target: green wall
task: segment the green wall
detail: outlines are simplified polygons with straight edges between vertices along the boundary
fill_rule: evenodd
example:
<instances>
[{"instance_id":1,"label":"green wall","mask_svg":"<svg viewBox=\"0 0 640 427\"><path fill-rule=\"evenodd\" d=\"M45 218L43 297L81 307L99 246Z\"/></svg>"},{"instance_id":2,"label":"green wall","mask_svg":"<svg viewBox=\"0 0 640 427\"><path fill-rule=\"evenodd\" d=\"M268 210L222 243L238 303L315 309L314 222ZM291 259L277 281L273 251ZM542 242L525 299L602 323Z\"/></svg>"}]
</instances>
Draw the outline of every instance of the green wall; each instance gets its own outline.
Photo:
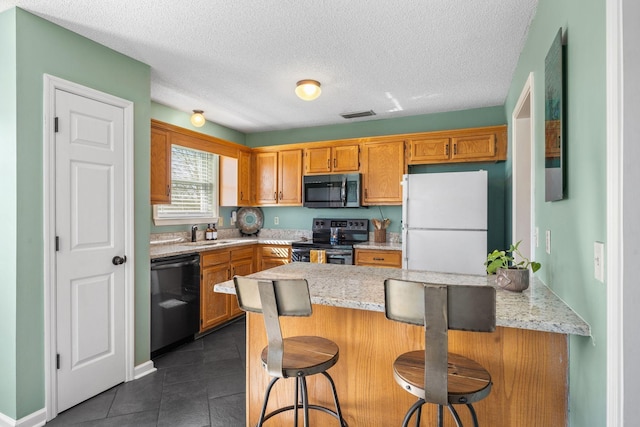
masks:
<instances>
[{"instance_id":1,"label":"green wall","mask_svg":"<svg viewBox=\"0 0 640 427\"><path fill-rule=\"evenodd\" d=\"M15 417L16 412L17 386L16 368L17 364L16 331L17 257L16 249L17 241L17 152L16 105L17 101L16 84L17 75L16 64L16 14L14 9L0 14L0 149L0 191L4 205L0 212L0 282L0 344L0 413Z\"/></svg>"},{"instance_id":2,"label":"green wall","mask_svg":"<svg viewBox=\"0 0 640 427\"><path fill-rule=\"evenodd\" d=\"M604 426L606 422L606 290L604 285L593 278L593 246L595 241L606 242L606 187L605 164L606 160L605 19L605 1L557 0L540 0L506 100L505 113L510 117L530 72L534 73L533 109L536 118L533 124L535 140L535 221L544 242L544 230L551 230L551 255L546 254L543 242L536 251L535 258L544 265L537 275L590 324L593 338L570 336L570 425L578 427L587 426ZM555 202L544 202L544 60L553 38L562 26L566 35L566 163L567 199ZM507 185L510 194L510 174Z\"/></svg>"},{"instance_id":3,"label":"green wall","mask_svg":"<svg viewBox=\"0 0 640 427\"><path fill-rule=\"evenodd\" d=\"M151 118L180 127L235 143L245 145L246 135L240 132L206 120L204 127L198 128L194 127L190 122L190 113L177 110L156 102L151 102ZM190 231L191 225L155 226L152 219L152 211L150 210L147 227L151 233ZM221 207L219 211L219 216L224 218L224 225L217 228L231 228L230 221L231 212L237 208ZM207 224L198 224L201 231Z\"/></svg>"},{"instance_id":4,"label":"green wall","mask_svg":"<svg viewBox=\"0 0 640 427\"><path fill-rule=\"evenodd\" d=\"M43 73L45 73L130 100L134 102L135 210L135 364L147 361L149 357L149 229L148 225L149 207L150 70L148 66L91 41L20 9L13 9L2 14L3 54L6 41L15 45L16 59L16 83L17 103L10 109L17 128L15 135L3 131L3 147L8 144L10 149L3 151L3 157L17 150L14 166L8 168L9 176L2 186L15 182L16 190L10 191L2 211L15 211L13 223L20 236L15 238L15 232L3 235L0 251L4 253L14 252L15 266L7 273L3 272L3 285L16 294L14 304L3 301L2 305L8 305L1 315L3 321L8 313L15 312L16 320L7 319L15 333L15 348L12 341L0 348L0 361L10 361L18 355L13 372L17 379L12 390L5 391L4 376L0 398L0 411L17 420L44 407L44 349L43 216ZM1 82L6 85L4 61ZM11 16L15 16L15 29L11 28ZM19 195L12 199L11 193ZM3 178L8 169L3 169ZM12 269L16 277L11 277Z\"/></svg>"},{"instance_id":5,"label":"green wall","mask_svg":"<svg viewBox=\"0 0 640 427\"><path fill-rule=\"evenodd\" d=\"M209 122L202 128L195 128L189 124L189 114L157 103L152 103L152 118L214 136L255 147L315 141L420 132L448 129L501 125L507 123L503 106L485 108L389 119L365 121L335 125L248 134L241 139L241 135L230 134L228 129ZM300 207L263 207L264 219L264 228L275 229L309 229L313 217L360 218L379 218L383 216L391 220L390 232L401 233L401 206L384 206L355 209L312 209ZM501 247L505 246L504 211L505 162L483 164L444 166L418 166L410 167L409 173L422 173L487 169L489 173L490 187L489 191L490 207L489 235L488 248ZM189 231L190 225L184 225L156 227L151 222L150 229L152 233L183 231ZM231 228L229 218L234 208L220 208L220 216L224 217L224 228ZM275 216L280 220L278 226L274 222Z\"/></svg>"},{"instance_id":6,"label":"green wall","mask_svg":"<svg viewBox=\"0 0 640 427\"><path fill-rule=\"evenodd\" d=\"M288 130L252 133L246 136L246 145L252 147L276 145L293 143L353 138L380 135L388 135L462 128L501 125L506 123L503 106L483 108L398 118L353 122L342 124Z\"/></svg>"},{"instance_id":7,"label":"green wall","mask_svg":"<svg viewBox=\"0 0 640 427\"><path fill-rule=\"evenodd\" d=\"M501 125L507 123L503 106L389 119L290 130L255 133L246 135L247 145L253 147L338 139L355 138L379 135L388 135L462 128ZM483 164L444 166L411 166L408 173L422 173L487 169L489 173L490 186L489 193L490 217L488 247L501 247L505 244L504 215L504 194L505 162ZM263 208L266 228L309 229L312 218L326 216L337 217L380 218L380 208L376 207L353 209L315 209L282 207ZM390 232L401 232L401 206L382 206L383 215L391 219ZM274 225L273 219L276 215L279 219L279 225Z\"/></svg>"},{"instance_id":8,"label":"green wall","mask_svg":"<svg viewBox=\"0 0 640 427\"><path fill-rule=\"evenodd\" d=\"M151 118L180 127L243 145L246 145L245 141L246 137L243 133L226 127L207 120L204 126L200 128L195 127L191 124L190 119L191 113L180 111L156 102L151 102Z\"/></svg>"}]
</instances>

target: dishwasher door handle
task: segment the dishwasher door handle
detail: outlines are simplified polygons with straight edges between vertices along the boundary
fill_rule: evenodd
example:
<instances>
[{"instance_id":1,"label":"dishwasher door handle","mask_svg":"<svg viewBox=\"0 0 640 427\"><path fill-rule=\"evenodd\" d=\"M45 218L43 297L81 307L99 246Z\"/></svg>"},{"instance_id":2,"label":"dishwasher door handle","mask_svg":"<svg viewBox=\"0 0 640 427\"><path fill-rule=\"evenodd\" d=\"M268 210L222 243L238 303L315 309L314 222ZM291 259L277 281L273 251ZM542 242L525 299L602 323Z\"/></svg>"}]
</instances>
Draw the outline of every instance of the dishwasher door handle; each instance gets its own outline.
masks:
<instances>
[{"instance_id":1,"label":"dishwasher door handle","mask_svg":"<svg viewBox=\"0 0 640 427\"><path fill-rule=\"evenodd\" d=\"M156 265L152 264L151 266L151 270L161 270L173 268L177 268L191 265L198 264L199 262L199 258L198 258L188 261L178 262L166 264L158 264Z\"/></svg>"}]
</instances>

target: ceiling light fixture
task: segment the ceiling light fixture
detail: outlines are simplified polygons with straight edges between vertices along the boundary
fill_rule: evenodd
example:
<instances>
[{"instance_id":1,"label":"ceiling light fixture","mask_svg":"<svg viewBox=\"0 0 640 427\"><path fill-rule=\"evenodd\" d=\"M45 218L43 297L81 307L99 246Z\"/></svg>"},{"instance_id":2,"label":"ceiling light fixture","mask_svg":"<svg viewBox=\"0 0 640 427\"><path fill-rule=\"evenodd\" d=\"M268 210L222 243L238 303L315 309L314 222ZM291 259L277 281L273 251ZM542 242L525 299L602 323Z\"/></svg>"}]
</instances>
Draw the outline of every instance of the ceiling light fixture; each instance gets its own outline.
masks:
<instances>
[{"instance_id":1,"label":"ceiling light fixture","mask_svg":"<svg viewBox=\"0 0 640 427\"><path fill-rule=\"evenodd\" d=\"M206 120L203 114L203 110L193 110L193 113L190 119L191 124L196 127L201 127L205 124Z\"/></svg>"},{"instance_id":2,"label":"ceiling light fixture","mask_svg":"<svg viewBox=\"0 0 640 427\"><path fill-rule=\"evenodd\" d=\"M297 82L295 92L297 96L303 100L308 101L314 100L320 96L321 92L320 83L315 80L305 79L307 80L301 80Z\"/></svg>"}]
</instances>

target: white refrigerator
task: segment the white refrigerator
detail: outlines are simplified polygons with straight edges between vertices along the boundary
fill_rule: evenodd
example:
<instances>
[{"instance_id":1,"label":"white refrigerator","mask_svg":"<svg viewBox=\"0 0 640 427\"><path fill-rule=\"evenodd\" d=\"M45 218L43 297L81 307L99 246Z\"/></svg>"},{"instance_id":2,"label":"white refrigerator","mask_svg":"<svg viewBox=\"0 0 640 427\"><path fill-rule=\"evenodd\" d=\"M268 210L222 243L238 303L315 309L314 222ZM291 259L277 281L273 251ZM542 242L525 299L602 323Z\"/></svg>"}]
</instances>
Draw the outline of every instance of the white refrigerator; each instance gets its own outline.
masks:
<instances>
[{"instance_id":1,"label":"white refrigerator","mask_svg":"<svg viewBox=\"0 0 640 427\"><path fill-rule=\"evenodd\" d=\"M413 270L425 270L450 273L486 275L484 263L487 255L488 181L487 171L481 171L416 174L403 175L402 241L403 259L403 268Z\"/></svg>"}]
</instances>

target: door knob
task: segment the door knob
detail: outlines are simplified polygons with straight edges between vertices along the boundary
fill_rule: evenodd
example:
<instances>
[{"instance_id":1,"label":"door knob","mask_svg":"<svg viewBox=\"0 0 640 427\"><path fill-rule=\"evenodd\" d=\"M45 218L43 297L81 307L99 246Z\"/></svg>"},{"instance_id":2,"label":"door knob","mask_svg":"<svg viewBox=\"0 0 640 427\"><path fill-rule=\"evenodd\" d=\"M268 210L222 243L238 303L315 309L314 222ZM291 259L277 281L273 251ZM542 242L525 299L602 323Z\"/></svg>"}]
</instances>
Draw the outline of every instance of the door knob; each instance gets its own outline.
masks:
<instances>
[{"instance_id":1,"label":"door knob","mask_svg":"<svg viewBox=\"0 0 640 427\"><path fill-rule=\"evenodd\" d=\"M112 263L115 265L120 265L126 262L126 256L121 257L119 256L115 256L114 258L113 256Z\"/></svg>"}]
</instances>

